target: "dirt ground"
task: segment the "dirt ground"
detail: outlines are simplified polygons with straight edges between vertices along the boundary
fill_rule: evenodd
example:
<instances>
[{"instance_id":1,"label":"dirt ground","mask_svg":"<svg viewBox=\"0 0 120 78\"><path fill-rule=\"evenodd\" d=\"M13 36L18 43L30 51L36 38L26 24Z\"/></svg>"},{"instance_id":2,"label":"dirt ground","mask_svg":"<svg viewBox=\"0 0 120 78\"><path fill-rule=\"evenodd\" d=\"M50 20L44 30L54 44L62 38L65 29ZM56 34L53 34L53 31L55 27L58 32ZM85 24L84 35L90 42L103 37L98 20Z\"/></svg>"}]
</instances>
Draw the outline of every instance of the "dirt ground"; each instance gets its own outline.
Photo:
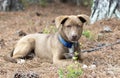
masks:
<instances>
[{"instance_id":1,"label":"dirt ground","mask_svg":"<svg viewBox=\"0 0 120 78\"><path fill-rule=\"evenodd\" d=\"M28 34L38 32L44 32L42 31L46 28L50 28L51 26L55 26L54 23L55 16L56 17L60 15L83 14L91 15L90 14L90 9L88 8L74 6L61 4L60 6L53 4L51 5L46 6L48 7L43 7L37 6L26 8L28 9L22 12L0 12L0 78L13 78L14 75L18 72L27 73L31 73L31 72L36 74L40 77L38 78L58 78L58 74L57 72L59 68L59 66L57 66L46 60L42 60L36 57L32 60L27 60L25 64L18 64L7 62L3 59L3 56L12 51L13 48L16 43L21 37L20 35L19 37L19 32L22 31ZM84 65L90 66L91 65L95 65L95 67L91 69L89 68L87 68L83 69L83 74L78 78L120 78L120 44L117 44L112 46L106 47L97 51L96 51L89 53L83 53L86 57L81 64L81 66ZM108 44L116 42L118 40L120 40L120 20L114 18L114 19L105 20L99 21L94 24L88 26L84 26L84 30L90 30L93 38L91 39L87 38L84 36L81 37L80 42L82 45L81 49L83 50L92 48L102 44ZM98 34L104 30L102 29L106 26L107 26L111 28L112 32L103 32L102 35L102 39L101 37L98 41ZM36 12L40 12L40 16L36 16ZM20 77L15 77L18 78Z\"/></svg>"}]
</instances>

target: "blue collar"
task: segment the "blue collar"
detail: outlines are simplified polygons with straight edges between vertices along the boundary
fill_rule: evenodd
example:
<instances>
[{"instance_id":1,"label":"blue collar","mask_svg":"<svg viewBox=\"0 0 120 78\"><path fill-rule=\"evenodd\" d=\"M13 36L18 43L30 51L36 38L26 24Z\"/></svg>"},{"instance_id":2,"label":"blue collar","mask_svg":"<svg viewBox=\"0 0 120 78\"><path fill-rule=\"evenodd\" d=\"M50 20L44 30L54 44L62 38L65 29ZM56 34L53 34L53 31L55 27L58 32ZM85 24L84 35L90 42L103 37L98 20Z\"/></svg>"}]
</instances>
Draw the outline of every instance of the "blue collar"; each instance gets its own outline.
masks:
<instances>
[{"instance_id":1,"label":"blue collar","mask_svg":"<svg viewBox=\"0 0 120 78\"><path fill-rule=\"evenodd\" d=\"M69 42L65 41L59 34L58 38L61 43L66 47L68 48L72 48L73 43L71 42Z\"/></svg>"}]
</instances>

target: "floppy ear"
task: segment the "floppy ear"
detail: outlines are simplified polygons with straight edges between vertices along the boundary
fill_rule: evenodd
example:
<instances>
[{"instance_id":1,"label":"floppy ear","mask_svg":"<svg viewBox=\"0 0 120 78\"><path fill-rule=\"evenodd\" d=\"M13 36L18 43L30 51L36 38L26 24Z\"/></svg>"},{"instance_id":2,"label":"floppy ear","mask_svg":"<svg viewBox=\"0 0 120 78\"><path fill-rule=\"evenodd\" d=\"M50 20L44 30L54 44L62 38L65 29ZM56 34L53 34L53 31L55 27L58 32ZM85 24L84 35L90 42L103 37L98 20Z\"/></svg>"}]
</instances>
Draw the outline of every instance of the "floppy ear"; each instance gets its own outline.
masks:
<instances>
[{"instance_id":1,"label":"floppy ear","mask_svg":"<svg viewBox=\"0 0 120 78\"><path fill-rule=\"evenodd\" d=\"M68 16L58 16L57 18L56 16L55 23L55 24L58 29L61 25L62 23L63 25L68 18Z\"/></svg>"},{"instance_id":2,"label":"floppy ear","mask_svg":"<svg viewBox=\"0 0 120 78\"><path fill-rule=\"evenodd\" d=\"M89 24L90 22L89 16L88 16L84 14L80 14L82 15L77 15L77 16L80 20L82 23L86 23Z\"/></svg>"}]
</instances>

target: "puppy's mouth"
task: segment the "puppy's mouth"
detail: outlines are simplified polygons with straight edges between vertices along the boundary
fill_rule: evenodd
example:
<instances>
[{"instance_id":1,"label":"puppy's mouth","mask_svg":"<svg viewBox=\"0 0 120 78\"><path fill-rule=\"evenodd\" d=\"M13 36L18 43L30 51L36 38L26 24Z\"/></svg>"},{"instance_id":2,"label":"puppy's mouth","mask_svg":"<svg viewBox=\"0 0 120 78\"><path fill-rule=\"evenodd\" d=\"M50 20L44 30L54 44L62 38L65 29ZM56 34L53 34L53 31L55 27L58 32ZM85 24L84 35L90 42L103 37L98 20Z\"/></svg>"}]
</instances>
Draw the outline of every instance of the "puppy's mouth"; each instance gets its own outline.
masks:
<instances>
[{"instance_id":1,"label":"puppy's mouth","mask_svg":"<svg viewBox=\"0 0 120 78\"><path fill-rule=\"evenodd\" d=\"M72 39L71 42L75 42L79 40L77 39Z\"/></svg>"},{"instance_id":2,"label":"puppy's mouth","mask_svg":"<svg viewBox=\"0 0 120 78\"><path fill-rule=\"evenodd\" d=\"M75 38L71 37L70 40L71 42L75 42L79 40L79 38L77 37Z\"/></svg>"}]
</instances>

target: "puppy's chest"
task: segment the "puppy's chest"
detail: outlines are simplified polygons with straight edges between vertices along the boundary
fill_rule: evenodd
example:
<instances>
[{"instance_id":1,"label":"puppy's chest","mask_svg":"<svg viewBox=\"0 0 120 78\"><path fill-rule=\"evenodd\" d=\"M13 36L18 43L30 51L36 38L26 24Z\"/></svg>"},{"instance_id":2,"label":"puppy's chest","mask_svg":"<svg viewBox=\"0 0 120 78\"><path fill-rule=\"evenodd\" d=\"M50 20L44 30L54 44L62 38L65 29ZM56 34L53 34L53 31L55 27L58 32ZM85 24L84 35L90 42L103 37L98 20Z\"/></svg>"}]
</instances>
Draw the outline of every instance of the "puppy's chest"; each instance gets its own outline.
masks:
<instances>
[{"instance_id":1,"label":"puppy's chest","mask_svg":"<svg viewBox=\"0 0 120 78\"><path fill-rule=\"evenodd\" d=\"M73 52L79 51L79 44L78 43L74 43L71 48L68 48L68 52L71 53L75 53Z\"/></svg>"},{"instance_id":2,"label":"puppy's chest","mask_svg":"<svg viewBox=\"0 0 120 78\"><path fill-rule=\"evenodd\" d=\"M68 48L68 53L69 53L71 54L75 52L75 46L73 44L71 48Z\"/></svg>"},{"instance_id":3,"label":"puppy's chest","mask_svg":"<svg viewBox=\"0 0 120 78\"><path fill-rule=\"evenodd\" d=\"M64 54L65 58L68 59L72 58L73 57L75 52L79 50L78 49L77 50L78 46L72 45L72 47L71 48L67 48L67 50Z\"/></svg>"}]
</instances>

